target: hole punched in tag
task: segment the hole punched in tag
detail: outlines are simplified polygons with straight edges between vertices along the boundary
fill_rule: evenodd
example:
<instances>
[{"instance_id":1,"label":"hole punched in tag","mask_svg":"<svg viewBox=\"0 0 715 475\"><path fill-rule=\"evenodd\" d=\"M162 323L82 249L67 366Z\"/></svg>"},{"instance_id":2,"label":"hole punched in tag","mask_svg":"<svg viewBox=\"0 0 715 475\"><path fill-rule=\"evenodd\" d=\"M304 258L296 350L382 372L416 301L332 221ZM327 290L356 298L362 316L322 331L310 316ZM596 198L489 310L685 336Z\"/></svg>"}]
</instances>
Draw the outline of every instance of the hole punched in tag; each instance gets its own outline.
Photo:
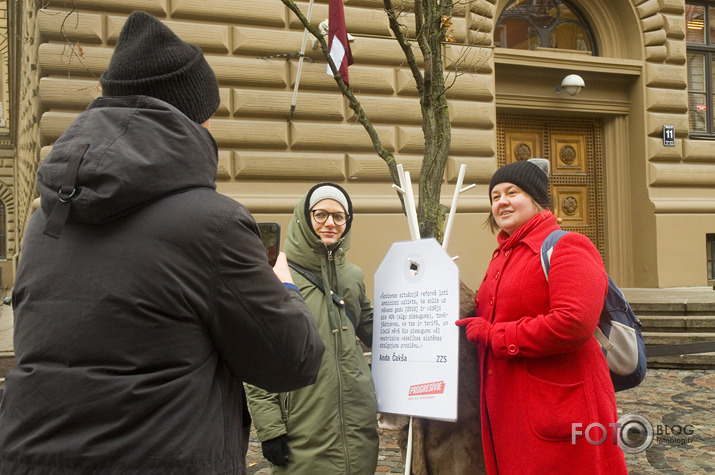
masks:
<instances>
[{"instance_id":1,"label":"hole punched in tag","mask_svg":"<svg viewBox=\"0 0 715 475\"><path fill-rule=\"evenodd\" d=\"M419 273L420 269L420 264L416 261L410 258L408 260L409 270L412 275L415 276Z\"/></svg>"}]
</instances>

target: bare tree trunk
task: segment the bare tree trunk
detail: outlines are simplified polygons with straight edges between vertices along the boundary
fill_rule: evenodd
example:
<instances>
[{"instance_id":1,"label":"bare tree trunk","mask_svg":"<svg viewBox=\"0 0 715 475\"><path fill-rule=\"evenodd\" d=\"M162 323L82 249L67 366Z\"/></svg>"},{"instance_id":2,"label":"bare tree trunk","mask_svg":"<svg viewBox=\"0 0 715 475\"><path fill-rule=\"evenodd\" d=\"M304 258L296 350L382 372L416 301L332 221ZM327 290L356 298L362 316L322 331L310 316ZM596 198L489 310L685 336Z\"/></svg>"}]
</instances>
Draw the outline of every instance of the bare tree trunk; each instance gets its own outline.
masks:
<instances>
[{"instance_id":1,"label":"bare tree trunk","mask_svg":"<svg viewBox=\"0 0 715 475\"><path fill-rule=\"evenodd\" d=\"M411 473L415 475L437 475L441 474L460 475L477 475L486 473L481 440L479 381L479 360L476 347L467 340L464 329L460 329L458 408L458 420L454 422L417 418L413 418L413 439ZM475 294L464 283L460 281L460 319L475 315ZM399 442L405 460L407 429L405 425L401 430Z\"/></svg>"},{"instance_id":2,"label":"bare tree trunk","mask_svg":"<svg viewBox=\"0 0 715 475\"><path fill-rule=\"evenodd\" d=\"M424 58L424 89L420 94L425 144L424 156L419 181L419 198L417 213L421 237L435 237L441 242L443 235L443 225L445 214L440 205L441 188L451 141L451 128L447 103L442 54L443 42L445 35L442 18L451 16L451 2L440 2L433 0L417 0L415 4L418 23L417 39Z\"/></svg>"},{"instance_id":3,"label":"bare tree trunk","mask_svg":"<svg viewBox=\"0 0 715 475\"><path fill-rule=\"evenodd\" d=\"M421 67L412 44L399 20L399 13L394 8L392 0L383 0L390 27L405 56L417 87L423 120L424 152L419 181L419 197L417 215L421 236L443 240L445 212L440 204L441 189L451 142L451 129L442 56L446 31L444 26L451 19L453 0L415 0L416 39L425 65ZM463 329L460 332L458 406L458 419L455 423L419 418L413 418L413 451L412 474L419 475L446 473L453 474L486 474L482 449L479 398L479 366L476 348L468 342ZM336 82L369 135L378 154L387 164L394 182L400 184L394 155L383 147L375 130L348 85L344 83L330 57L327 45L319 31L311 25L292 0L281 1L296 14L303 24L319 40L324 56L330 65ZM460 317L474 316L474 292L460 282ZM405 458L408 417L392 415L391 419L400 427L400 444Z\"/></svg>"}]
</instances>

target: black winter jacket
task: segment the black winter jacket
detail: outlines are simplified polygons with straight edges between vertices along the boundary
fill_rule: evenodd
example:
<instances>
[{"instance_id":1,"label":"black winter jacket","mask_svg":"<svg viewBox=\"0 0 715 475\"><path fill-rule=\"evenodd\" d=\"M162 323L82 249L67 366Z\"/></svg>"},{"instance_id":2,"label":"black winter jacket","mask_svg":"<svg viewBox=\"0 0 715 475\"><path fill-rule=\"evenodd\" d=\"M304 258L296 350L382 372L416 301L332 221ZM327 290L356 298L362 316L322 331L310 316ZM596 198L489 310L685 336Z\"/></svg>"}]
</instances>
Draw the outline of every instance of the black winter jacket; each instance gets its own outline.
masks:
<instances>
[{"instance_id":1,"label":"black winter jacket","mask_svg":"<svg viewBox=\"0 0 715 475\"><path fill-rule=\"evenodd\" d=\"M7 376L0 411L0 473L184 473L189 474L244 473L248 426L242 381L273 391L289 391L315 382L324 349L313 318L297 291L285 289L268 264L254 219L241 204L216 192L217 147L210 133L168 104L150 97L97 98L58 140L37 172L42 206L32 217L26 231L13 296L15 318L14 341L17 364ZM80 164L68 219L58 239L43 234L49 213L56 206L69 155L84 143L90 145Z\"/></svg>"}]
</instances>

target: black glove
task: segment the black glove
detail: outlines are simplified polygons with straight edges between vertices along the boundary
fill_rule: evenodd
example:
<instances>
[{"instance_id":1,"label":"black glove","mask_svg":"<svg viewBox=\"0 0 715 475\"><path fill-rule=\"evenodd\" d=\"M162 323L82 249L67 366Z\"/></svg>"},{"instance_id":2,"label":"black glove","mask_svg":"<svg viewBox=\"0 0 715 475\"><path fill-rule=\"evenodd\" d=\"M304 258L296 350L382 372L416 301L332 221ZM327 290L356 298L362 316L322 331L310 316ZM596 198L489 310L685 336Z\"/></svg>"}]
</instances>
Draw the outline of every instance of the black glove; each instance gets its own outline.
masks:
<instances>
[{"instance_id":1,"label":"black glove","mask_svg":"<svg viewBox=\"0 0 715 475\"><path fill-rule=\"evenodd\" d=\"M262 442L262 449L263 455L271 464L278 466L284 466L288 465L290 452L287 441L287 433L272 439Z\"/></svg>"}]
</instances>

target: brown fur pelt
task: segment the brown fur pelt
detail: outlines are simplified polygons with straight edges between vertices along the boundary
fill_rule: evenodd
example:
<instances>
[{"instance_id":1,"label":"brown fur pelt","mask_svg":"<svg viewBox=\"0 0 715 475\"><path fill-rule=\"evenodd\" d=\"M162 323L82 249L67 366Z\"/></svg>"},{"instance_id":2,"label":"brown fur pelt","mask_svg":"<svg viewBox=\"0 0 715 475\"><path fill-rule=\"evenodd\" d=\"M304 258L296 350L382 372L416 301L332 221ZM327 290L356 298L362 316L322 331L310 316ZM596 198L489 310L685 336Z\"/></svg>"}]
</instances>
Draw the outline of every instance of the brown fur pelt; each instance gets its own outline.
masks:
<instances>
[{"instance_id":1,"label":"brown fur pelt","mask_svg":"<svg viewBox=\"0 0 715 475\"><path fill-rule=\"evenodd\" d=\"M417 418L413 418L413 439L411 469L412 475L435 475L444 474L455 475L466 474L473 475L486 473L482 448L479 400L479 361L476 347L466 339L464 328L460 328L459 357L458 421L454 422ZM475 315L475 293L460 281L460 318ZM391 423L400 427L399 444L402 450L403 460L405 460L409 417L392 415Z\"/></svg>"}]
</instances>

